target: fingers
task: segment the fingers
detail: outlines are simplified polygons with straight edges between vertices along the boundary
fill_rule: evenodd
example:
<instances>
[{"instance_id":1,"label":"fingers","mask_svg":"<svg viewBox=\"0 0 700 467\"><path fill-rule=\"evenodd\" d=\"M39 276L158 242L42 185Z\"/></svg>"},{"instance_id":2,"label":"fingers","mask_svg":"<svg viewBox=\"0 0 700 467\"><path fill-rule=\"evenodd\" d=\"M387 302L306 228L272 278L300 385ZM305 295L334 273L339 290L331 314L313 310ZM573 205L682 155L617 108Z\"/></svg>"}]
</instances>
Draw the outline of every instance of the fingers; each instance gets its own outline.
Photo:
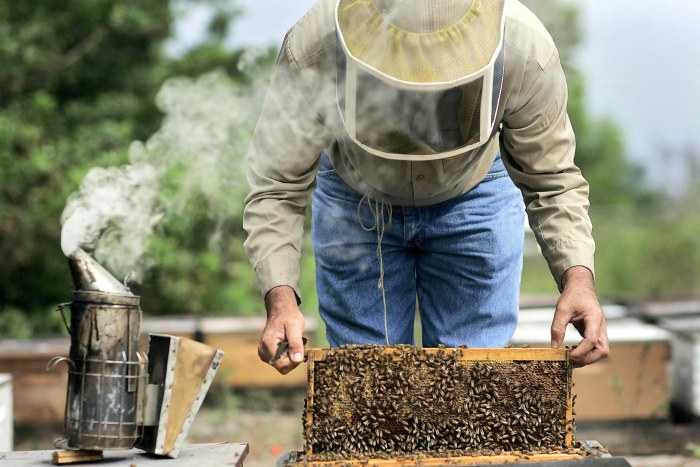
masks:
<instances>
[{"instance_id":1,"label":"fingers","mask_svg":"<svg viewBox=\"0 0 700 467\"><path fill-rule=\"evenodd\" d=\"M570 357L575 367L580 367L591 364L603 359L607 358L609 351L608 345L607 332L604 319L602 323L593 317L585 317L582 322L576 321L567 310L558 309L555 313L551 329L551 344L552 348L558 348L562 346L566 328L569 323L573 320L575 326L584 338L571 352Z\"/></svg>"},{"instance_id":2,"label":"fingers","mask_svg":"<svg viewBox=\"0 0 700 467\"><path fill-rule=\"evenodd\" d=\"M275 368L279 373L284 374L288 373L298 366L300 362L295 362L291 360L289 350L288 342L286 339L272 338L263 335L258 348L258 355L261 360Z\"/></svg>"},{"instance_id":3,"label":"fingers","mask_svg":"<svg viewBox=\"0 0 700 467\"><path fill-rule=\"evenodd\" d=\"M558 306L555 312L551 328L551 348L558 348L562 346L564 340L566 328L571 319L571 313L564 308Z\"/></svg>"},{"instance_id":4,"label":"fingers","mask_svg":"<svg viewBox=\"0 0 700 467\"><path fill-rule=\"evenodd\" d=\"M609 343L607 335L607 328L604 318L594 331L587 328L586 333L590 332L590 336L585 337L577 347L570 354L571 359L575 367L581 367L595 363L608 357L609 355Z\"/></svg>"},{"instance_id":5,"label":"fingers","mask_svg":"<svg viewBox=\"0 0 700 467\"><path fill-rule=\"evenodd\" d=\"M302 338L304 326L304 318L298 307L296 299L292 289L280 287L271 291L266 298L266 306L268 314L267 322L258 347L258 355L261 360L270 364L282 374L287 374L304 361L304 344Z\"/></svg>"},{"instance_id":6,"label":"fingers","mask_svg":"<svg viewBox=\"0 0 700 467\"><path fill-rule=\"evenodd\" d=\"M295 365L295 366L304 361L304 344L302 339L302 335L304 323L303 324L303 318L300 320L296 320L289 323L286 331L286 335L289 346L288 347L288 356Z\"/></svg>"},{"instance_id":7,"label":"fingers","mask_svg":"<svg viewBox=\"0 0 700 467\"><path fill-rule=\"evenodd\" d=\"M576 359L574 359L572 355L572 361L575 368L579 368L595 363L608 357L608 351L595 347L589 352L583 356Z\"/></svg>"},{"instance_id":8,"label":"fingers","mask_svg":"<svg viewBox=\"0 0 700 467\"><path fill-rule=\"evenodd\" d=\"M273 338L263 335L258 348L258 354L261 360L271 365L281 374L287 374L304 361L304 357L303 342L300 335L298 338L298 349L293 349L290 340L294 343L294 338L288 337L283 339L277 338Z\"/></svg>"},{"instance_id":9,"label":"fingers","mask_svg":"<svg viewBox=\"0 0 700 467\"><path fill-rule=\"evenodd\" d=\"M571 355L572 360L576 362L585 356L595 348L599 338L600 322L588 316L583 318L583 326L577 326L579 332L584 338L572 352Z\"/></svg>"},{"instance_id":10,"label":"fingers","mask_svg":"<svg viewBox=\"0 0 700 467\"><path fill-rule=\"evenodd\" d=\"M566 328L570 322L583 338L570 355L571 360L575 367L580 367L594 363L608 357L609 347L605 317L597 298L591 273L584 269L577 270L572 268L567 278L566 284L556 307L551 329L552 347L559 348L563 343Z\"/></svg>"},{"instance_id":11,"label":"fingers","mask_svg":"<svg viewBox=\"0 0 700 467\"><path fill-rule=\"evenodd\" d=\"M582 311L570 311L566 304L558 307L553 320L551 331L553 348L558 348L562 345L567 325L571 322L583 338L580 342L571 352L570 357L575 367L585 366L607 358L609 354L609 344L607 334L607 327L601 307L596 303L595 306L591 305L579 308Z\"/></svg>"}]
</instances>

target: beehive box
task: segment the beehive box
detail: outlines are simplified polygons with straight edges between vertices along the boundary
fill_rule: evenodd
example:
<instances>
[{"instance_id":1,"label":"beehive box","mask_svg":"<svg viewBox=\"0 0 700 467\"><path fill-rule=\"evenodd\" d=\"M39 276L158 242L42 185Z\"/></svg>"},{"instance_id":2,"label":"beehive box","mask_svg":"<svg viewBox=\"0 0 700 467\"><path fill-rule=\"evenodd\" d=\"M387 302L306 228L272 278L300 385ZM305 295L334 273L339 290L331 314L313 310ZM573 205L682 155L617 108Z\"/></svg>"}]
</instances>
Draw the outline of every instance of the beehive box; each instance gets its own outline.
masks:
<instances>
[{"instance_id":1,"label":"beehive box","mask_svg":"<svg viewBox=\"0 0 700 467\"><path fill-rule=\"evenodd\" d=\"M691 419L695 417L700 417L700 314L680 317L667 318L660 321L659 326L671 332L672 353L671 366L672 389L670 398L673 409L673 416L681 420Z\"/></svg>"},{"instance_id":2,"label":"beehive box","mask_svg":"<svg viewBox=\"0 0 700 467\"><path fill-rule=\"evenodd\" d=\"M556 455L560 458L575 458L584 455L574 447L573 400L571 382L572 369L568 349L528 348L485 349L447 348L426 349L410 346L347 346L334 349L312 349L308 351L308 393L303 417L305 448L290 465L335 465L327 462L342 460L343 465L368 465L368 459L401 459L402 465L411 457L419 456L423 466L429 458L449 458L455 463L463 456L473 463L475 458L499 456L508 462L525 457L534 459Z\"/></svg>"},{"instance_id":3,"label":"beehive box","mask_svg":"<svg viewBox=\"0 0 700 467\"><path fill-rule=\"evenodd\" d=\"M13 411L12 388L12 375L3 373L0 373L0 452L13 451Z\"/></svg>"},{"instance_id":4,"label":"beehive box","mask_svg":"<svg viewBox=\"0 0 700 467\"><path fill-rule=\"evenodd\" d=\"M58 356L67 356L70 343L69 338L38 338L29 340L9 339L0 339L0 373L7 373L12 375L14 416L14 422L20 425L62 423L64 419L68 375L64 368L57 368L52 371L47 371L47 365L51 358Z\"/></svg>"},{"instance_id":5,"label":"beehive box","mask_svg":"<svg viewBox=\"0 0 700 467\"><path fill-rule=\"evenodd\" d=\"M610 354L608 358L591 365L576 369L573 373L573 382L577 396L576 410L578 422L586 422L665 419L668 414L667 408L671 389L668 372L671 335L660 327L651 325L634 318L630 318L623 307L611 305L602 305L606 317ZM511 340L511 344L518 346L525 344L536 346L547 346L550 341L550 330L554 309L521 310L518 326ZM572 324L568 325L564 345L576 345L582 338Z\"/></svg>"}]
</instances>

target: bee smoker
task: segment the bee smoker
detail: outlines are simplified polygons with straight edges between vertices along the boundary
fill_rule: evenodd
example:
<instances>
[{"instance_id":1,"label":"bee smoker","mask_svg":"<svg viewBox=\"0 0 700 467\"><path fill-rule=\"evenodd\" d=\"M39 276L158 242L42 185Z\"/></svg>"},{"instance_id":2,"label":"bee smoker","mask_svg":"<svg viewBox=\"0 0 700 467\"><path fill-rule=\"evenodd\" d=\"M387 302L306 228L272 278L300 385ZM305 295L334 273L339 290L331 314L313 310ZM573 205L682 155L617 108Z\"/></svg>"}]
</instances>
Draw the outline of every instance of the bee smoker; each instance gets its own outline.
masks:
<instances>
[{"instance_id":1,"label":"bee smoker","mask_svg":"<svg viewBox=\"0 0 700 467\"><path fill-rule=\"evenodd\" d=\"M151 453L176 457L193 419L202 403L223 355L221 351L188 339L151 333L147 355L139 351L141 310L139 297L135 295L83 250L79 249L70 255L69 262L75 288L71 303L58 305L71 338L69 356L52 358L47 369L52 369L60 362L65 362L69 369L63 437L55 442L57 448L101 451L139 448ZM70 324L63 311L68 305L70 309Z\"/></svg>"}]
</instances>

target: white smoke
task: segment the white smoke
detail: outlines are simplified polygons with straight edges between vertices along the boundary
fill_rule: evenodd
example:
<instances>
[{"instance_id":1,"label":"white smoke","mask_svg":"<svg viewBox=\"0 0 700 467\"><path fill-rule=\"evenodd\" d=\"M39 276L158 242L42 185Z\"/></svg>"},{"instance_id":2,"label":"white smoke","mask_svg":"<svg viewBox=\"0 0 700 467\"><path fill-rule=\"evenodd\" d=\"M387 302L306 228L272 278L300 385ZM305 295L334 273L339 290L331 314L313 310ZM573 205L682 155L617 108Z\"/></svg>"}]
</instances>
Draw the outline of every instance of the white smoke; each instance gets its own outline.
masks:
<instances>
[{"instance_id":1,"label":"white smoke","mask_svg":"<svg viewBox=\"0 0 700 467\"><path fill-rule=\"evenodd\" d=\"M86 247L94 250L97 257L109 257L112 268L122 271L136 268L131 258L141 258L145 248L145 240L153 231L162 214L155 209L158 193L158 175L154 166L144 163L140 163L118 168L95 168L89 171L81 183L80 192L72 194L62 215L63 225L61 236L61 246L64 254L69 255L77 249Z\"/></svg>"},{"instance_id":2,"label":"white smoke","mask_svg":"<svg viewBox=\"0 0 700 467\"><path fill-rule=\"evenodd\" d=\"M91 169L81 184L79 192L70 196L62 215L61 248L67 256L78 248L94 249L94 257L114 273L120 275L132 274L133 279L138 280L150 265L144 260L149 237L157 233L157 224L173 214L180 214L188 199L195 195L204 197L214 218L223 219L241 209L247 187L245 181L244 157L267 84L265 79L252 79L250 86L237 85L221 71L214 71L196 79L178 78L168 80L157 95L156 104L165 115L161 128L144 143L135 141L129 149L129 166ZM256 62L256 52L252 51L240 61L248 73L260 73L253 66ZM177 178L179 184L164 191L165 177L174 170L186 175Z\"/></svg>"}]
</instances>

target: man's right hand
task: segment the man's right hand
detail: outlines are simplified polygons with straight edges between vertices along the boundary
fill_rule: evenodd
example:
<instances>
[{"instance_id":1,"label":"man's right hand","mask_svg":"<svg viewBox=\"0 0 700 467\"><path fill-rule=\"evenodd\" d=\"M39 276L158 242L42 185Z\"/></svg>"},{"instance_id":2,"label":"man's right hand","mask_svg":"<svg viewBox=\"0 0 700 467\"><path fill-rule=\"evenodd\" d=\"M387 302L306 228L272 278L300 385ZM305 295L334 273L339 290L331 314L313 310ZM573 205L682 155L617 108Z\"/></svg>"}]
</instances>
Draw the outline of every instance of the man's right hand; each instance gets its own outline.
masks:
<instances>
[{"instance_id":1,"label":"man's right hand","mask_svg":"<svg viewBox=\"0 0 700 467\"><path fill-rule=\"evenodd\" d=\"M282 342L288 342L288 352L280 356L272 365L282 374L287 374L297 366L304 361L304 345L302 339L302 335L304 327L304 318L298 306L294 290L287 286L279 286L270 290L265 297L265 304L267 312L267 322L262 335L258 350L258 355L262 361L269 363L275 355L278 345Z\"/></svg>"}]
</instances>

